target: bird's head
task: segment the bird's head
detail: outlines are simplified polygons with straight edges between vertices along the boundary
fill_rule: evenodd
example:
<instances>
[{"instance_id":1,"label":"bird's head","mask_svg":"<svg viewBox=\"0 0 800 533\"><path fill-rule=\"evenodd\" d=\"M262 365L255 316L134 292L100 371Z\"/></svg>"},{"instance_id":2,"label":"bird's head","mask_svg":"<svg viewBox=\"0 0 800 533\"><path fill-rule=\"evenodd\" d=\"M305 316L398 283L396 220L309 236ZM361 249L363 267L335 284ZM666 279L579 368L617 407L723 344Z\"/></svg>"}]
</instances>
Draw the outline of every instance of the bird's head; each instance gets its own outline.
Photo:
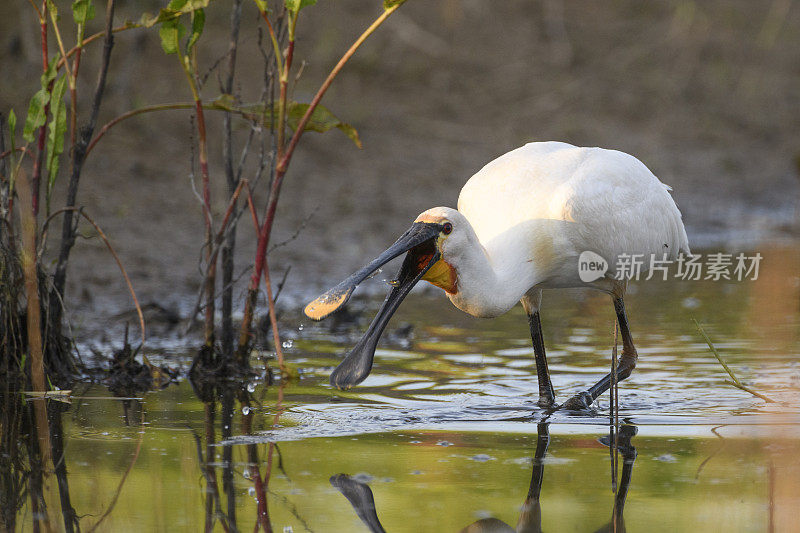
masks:
<instances>
[{"instance_id":1,"label":"bird's head","mask_svg":"<svg viewBox=\"0 0 800 533\"><path fill-rule=\"evenodd\" d=\"M455 270L445 259L461 240L465 240L465 231L466 219L456 210L444 207L436 207L421 213L406 232L392 245L362 268L308 304L303 311L307 316L315 320L321 320L343 307L356 287L386 263L408 251L398 276L390 283L396 288L404 288L403 285L410 284L408 290L421 279L428 281L452 294L457 292L457 278Z\"/></svg>"},{"instance_id":2,"label":"bird's head","mask_svg":"<svg viewBox=\"0 0 800 533\"><path fill-rule=\"evenodd\" d=\"M327 291L306 306L304 312L310 319L321 320L345 305L357 285L389 261L407 252L400 270L395 280L391 282L393 288L364 336L354 349L332 374L330 383L339 388L348 388L364 380L371 369L374 351L381 333L398 306L420 279L424 279L452 294L458 291L457 275L455 269L446 260L450 251L465 234L466 219L456 210L438 206L419 215L408 230L390 247L366 265L333 288Z\"/></svg>"}]
</instances>

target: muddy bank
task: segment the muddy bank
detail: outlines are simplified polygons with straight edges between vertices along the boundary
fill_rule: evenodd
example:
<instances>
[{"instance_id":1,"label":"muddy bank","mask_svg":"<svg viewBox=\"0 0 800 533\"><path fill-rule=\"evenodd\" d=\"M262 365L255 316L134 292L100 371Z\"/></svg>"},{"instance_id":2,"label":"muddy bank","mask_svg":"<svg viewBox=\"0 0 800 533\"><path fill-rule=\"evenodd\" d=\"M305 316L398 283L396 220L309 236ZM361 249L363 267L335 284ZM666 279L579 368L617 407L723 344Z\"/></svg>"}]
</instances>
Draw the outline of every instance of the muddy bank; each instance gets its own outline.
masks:
<instances>
[{"instance_id":1,"label":"muddy bank","mask_svg":"<svg viewBox=\"0 0 800 533\"><path fill-rule=\"evenodd\" d=\"M462 183L486 162L526 142L553 139L619 149L636 155L673 189L692 241L706 245L731 246L797 235L800 80L800 9L777 2L619 2L603 6L590 2L463 2L409 2L357 55L325 98L324 104L359 129L365 148L359 151L339 132L304 137L284 188L274 242L284 241L302 227L299 237L276 251L270 263L279 274L291 266L283 303L295 304L361 263L394 239L417 213L433 205L454 206ZM113 241L142 299L181 313L190 308L200 279L201 210L190 184L190 117L185 111L175 111L131 120L112 131L88 160L79 198ZM118 35L101 122L140 105L190 99L173 58L163 56L155 33L136 31ZM355 35L376 13L375 1L324 2L304 13L306 29L297 43L296 59L309 61L294 97L306 101ZM130 307L114 262L98 239L80 240L73 256L69 287L76 328L91 328L95 320ZM20 116L38 80L39 60L35 30L35 19L22 1L0 6L1 108L14 107ZM211 65L226 47L227 5L212 6L201 61ZM240 55L237 85L244 101L257 98L261 57L254 52ZM217 181L217 199L223 197L218 116L210 120L212 179ZM241 225L237 268L243 272L253 253L254 236L248 222ZM255 49L257 19L245 10L242 49ZM97 56L85 54L84 83L92 85ZM220 93L213 73L203 93L209 99ZM132 6L123 6L119 19L139 19ZM248 132L243 122L236 131L239 144ZM244 293L245 274L237 289Z\"/></svg>"}]
</instances>

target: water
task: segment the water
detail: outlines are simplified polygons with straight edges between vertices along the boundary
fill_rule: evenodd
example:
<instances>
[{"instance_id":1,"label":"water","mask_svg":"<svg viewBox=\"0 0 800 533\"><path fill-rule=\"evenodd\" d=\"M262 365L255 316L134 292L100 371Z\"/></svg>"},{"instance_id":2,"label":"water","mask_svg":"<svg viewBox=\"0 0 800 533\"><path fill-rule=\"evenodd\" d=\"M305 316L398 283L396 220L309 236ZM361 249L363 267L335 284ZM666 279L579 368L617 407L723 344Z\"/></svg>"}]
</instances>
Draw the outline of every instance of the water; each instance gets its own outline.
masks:
<instances>
[{"instance_id":1,"label":"water","mask_svg":"<svg viewBox=\"0 0 800 533\"><path fill-rule=\"evenodd\" d=\"M300 372L300 380L273 386L239 384L203 403L188 381L131 400L114 399L102 385L78 386L57 416L63 426L64 479L82 531L101 521L98 531L142 531L253 530L257 522L276 531L436 531L566 531L628 530L633 531L797 531L795 510L800 503L800 357L800 254L795 247L766 248L757 282L651 282L634 285L626 302L641 361L631 377L622 383L616 505L612 482L607 395L600 398L591 414L545 413L537 407L536 373L524 313L519 308L496 320L476 320L458 312L437 292L413 294L401 308L383 338L371 376L352 392L332 391L326 377L367 324L379 301L367 302L368 314L353 321L297 322L286 328L285 355ZM545 293L541 315L553 382L559 402L586 388L609 369L614 317L609 299L600 293ZM741 381L778 401L770 404L724 383L726 376L690 320L697 318ZM63 526L61 500L52 475L43 495L56 530ZM32 503L26 495L15 513L16 530L32 529ZM153 361L186 364L188 354L152 354Z\"/></svg>"}]
</instances>

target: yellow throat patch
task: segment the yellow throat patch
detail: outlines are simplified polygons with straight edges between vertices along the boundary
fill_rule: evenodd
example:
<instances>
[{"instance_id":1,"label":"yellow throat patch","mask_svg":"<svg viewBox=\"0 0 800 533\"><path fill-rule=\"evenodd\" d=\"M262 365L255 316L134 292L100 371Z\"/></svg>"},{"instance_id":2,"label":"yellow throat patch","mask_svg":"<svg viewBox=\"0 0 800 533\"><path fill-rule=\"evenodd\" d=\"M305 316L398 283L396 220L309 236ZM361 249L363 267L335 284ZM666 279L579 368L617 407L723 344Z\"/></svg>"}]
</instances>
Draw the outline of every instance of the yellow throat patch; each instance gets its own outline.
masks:
<instances>
[{"instance_id":1,"label":"yellow throat patch","mask_svg":"<svg viewBox=\"0 0 800 533\"><path fill-rule=\"evenodd\" d=\"M457 275L455 269L448 263L440 258L423 276L422 279L427 281L434 285L443 289L448 293L453 294L457 293Z\"/></svg>"}]
</instances>

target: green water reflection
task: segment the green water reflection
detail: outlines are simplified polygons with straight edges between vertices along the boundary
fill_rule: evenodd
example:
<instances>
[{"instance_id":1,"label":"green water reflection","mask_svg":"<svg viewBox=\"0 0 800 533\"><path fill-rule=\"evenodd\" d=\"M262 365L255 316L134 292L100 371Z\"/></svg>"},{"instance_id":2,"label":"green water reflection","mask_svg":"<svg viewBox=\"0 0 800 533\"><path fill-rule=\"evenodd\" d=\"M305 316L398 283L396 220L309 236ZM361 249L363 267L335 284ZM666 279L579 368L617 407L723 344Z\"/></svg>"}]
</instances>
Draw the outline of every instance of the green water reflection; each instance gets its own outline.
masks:
<instances>
[{"instance_id":1,"label":"green water reflection","mask_svg":"<svg viewBox=\"0 0 800 533\"><path fill-rule=\"evenodd\" d=\"M549 416L536 407L536 377L525 317L519 308L496 320L476 320L459 313L438 294L414 294L399 311L379 349L373 374L357 389L344 393L329 389L326 378L344 350L355 342L377 301L368 302L365 317L332 325L286 318L286 355L299 368L301 379L281 387L253 382L206 390L186 382L130 400L113 399L102 385L76 387L70 404L50 401L50 432L59 473L46 476L40 500L27 481L38 478L29 461L36 451L19 445L32 424L29 406L19 395L3 396L2 525L9 530L30 531L43 515L43 503L53 529L116 531L294 531L459 531L573 531L677 531L792 531L800 498L800 416L797 406L800 377L800 254L795 247L766 250L759 281L638 284L627 303L641 364L620 389L622 427L616 497L612 488L607 399L601 398L594 413L578 416L557 412ZM581 293L545 294L542 318L553 380L559 400L586 387L608 370L613 314L606 296ZM784 403L768 404L724 383L722 370L695 331L690 319L697 318L744 381ZM151 359L171 364L188 359L186 354L161 353ZM75 521L62 519L74 508Z\"/></svg>"}]
</instances>

